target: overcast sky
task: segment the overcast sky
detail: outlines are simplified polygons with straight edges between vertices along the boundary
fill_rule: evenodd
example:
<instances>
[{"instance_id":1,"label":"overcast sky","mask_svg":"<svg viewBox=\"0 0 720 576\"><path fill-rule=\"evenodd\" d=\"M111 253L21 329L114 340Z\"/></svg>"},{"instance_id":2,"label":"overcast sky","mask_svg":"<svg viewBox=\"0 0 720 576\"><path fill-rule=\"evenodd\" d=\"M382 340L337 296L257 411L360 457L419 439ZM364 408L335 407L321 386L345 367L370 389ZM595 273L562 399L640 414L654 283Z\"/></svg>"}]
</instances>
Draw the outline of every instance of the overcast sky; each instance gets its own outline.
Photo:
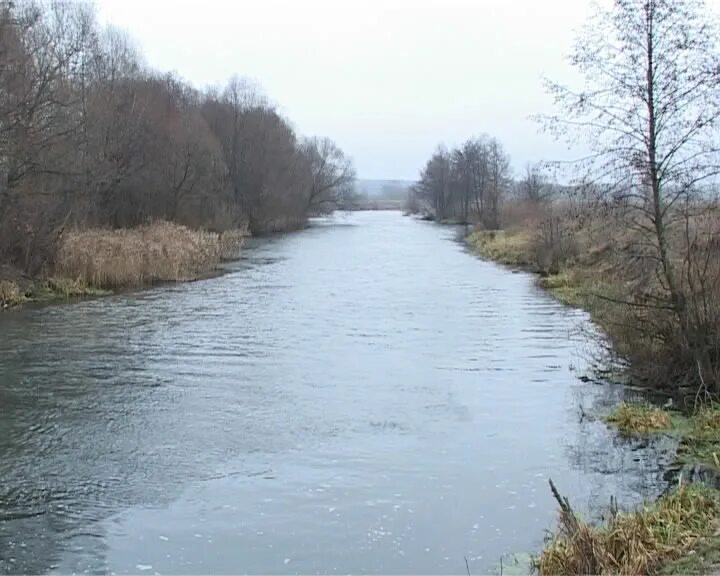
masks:
<instances>
[{"instance_id":1,"label":"overcast sky","mask_svg":"<svg viewBox=\"0 0 720 576\"><path fill-rule=\"evenodd\" d=\"M559 80L574 78L566 59L576 31L588 15L590 0L96 0L101 18L128 31L142 50L150 66L165 71L174 71L199 87L222 84L235 73L255 79L302 135L330 136L354 159L360 178L414 178L439 142L452 146L473 135L487 133L499 137L510 154L517 172L530 160L570 158L577 152L541 133L528 115L550 110L550 102L541 85L543 75Z\"/></svg>"}]
</instances>

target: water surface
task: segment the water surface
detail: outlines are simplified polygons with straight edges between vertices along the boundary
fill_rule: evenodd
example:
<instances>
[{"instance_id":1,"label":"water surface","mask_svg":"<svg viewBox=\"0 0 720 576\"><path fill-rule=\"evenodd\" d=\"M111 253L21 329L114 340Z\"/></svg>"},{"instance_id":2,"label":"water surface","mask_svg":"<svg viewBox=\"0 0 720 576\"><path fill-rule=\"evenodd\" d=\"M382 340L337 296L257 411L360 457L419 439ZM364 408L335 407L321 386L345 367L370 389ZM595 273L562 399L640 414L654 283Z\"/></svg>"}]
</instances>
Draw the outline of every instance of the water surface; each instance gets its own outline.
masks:
<instances>
[{"instance_id":1,"label":"water surface","mask_svg":"<svg viewBox=\"0 0 720 576\"><path fill-rule=\"evenodd\" d=\"M321 221L305 232L253 242L226 275L198 282L77 303L17 311L0 316L0 572L233 573L466 573L465 557L473 573L487 573L506 553L537 550L555 519L556 507L546 483L550 476L579 509L596 509L613 495L630 504L661 490L659 454L651 447L619 445L601 423L580 416L614 400L623 391L580 381L594 347L584 313L563 307L535 287L531 278L474 258L455 239L457 231L389 213L358 213Z\"/></svg>"}]
</instances>

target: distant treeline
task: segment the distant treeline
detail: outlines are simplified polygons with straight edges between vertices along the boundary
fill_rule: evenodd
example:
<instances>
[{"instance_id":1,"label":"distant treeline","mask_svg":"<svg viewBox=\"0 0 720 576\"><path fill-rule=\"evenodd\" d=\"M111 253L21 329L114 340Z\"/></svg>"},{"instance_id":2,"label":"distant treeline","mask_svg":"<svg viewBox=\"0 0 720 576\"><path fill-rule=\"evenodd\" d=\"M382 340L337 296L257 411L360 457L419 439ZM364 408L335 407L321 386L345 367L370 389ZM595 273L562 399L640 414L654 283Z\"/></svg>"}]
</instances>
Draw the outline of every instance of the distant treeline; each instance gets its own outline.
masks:
<instances>
[{"instance_id":1,"label":"distant treeline","mask_svg":"<svg viewBox=\"0 0 720 576\"><path fill-rule=\"evenodd\" d=\"M355 173L350 159L329 139L299 137L287 119L251 85L234 77L224 88L200 91L172 74L162 74L147 67L127 36L114 28L100 28L91 5L79 2L0 1L0 263L10 264L34 274L51 264L60 234L66 228L133 227L158 219L218 231L247 226L254 234L302 226L309 215L331 211L351 194Z\"/></svg>"}]
</instances>

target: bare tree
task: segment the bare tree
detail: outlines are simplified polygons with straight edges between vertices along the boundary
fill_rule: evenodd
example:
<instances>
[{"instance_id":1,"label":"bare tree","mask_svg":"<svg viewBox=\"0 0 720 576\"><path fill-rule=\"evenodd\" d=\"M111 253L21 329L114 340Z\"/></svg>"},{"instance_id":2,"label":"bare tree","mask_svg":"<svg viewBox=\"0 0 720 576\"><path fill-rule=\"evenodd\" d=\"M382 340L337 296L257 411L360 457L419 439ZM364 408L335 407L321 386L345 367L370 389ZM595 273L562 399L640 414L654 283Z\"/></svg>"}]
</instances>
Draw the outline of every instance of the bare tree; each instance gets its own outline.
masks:
<instances>
[{"instance_id":1,"label":"bare tree","mask_svg":"<svg viewBox=\"0 0 720 576\"><path fill-rule=\"evenodd\" d=\"M331 212L341 204L345 204L352 194L356 175L352 162L334 142L327 138L310 138L303 142L301 149L310 172L306 211L311 214L319 214Z\"/></svg>"},{"instance_id":2,"label":"bare tree","mask_svg":"<svg viewBox=\"0 0 720 576\"><path fill-rule=\"evenodd\" d=\"M439 146L421 173L420 179L416 187L416 191L419 197L428 203L431 207L434 213L435 218L439 220L445 219L448 215L449 200L451 181L451 166L450 155L444 147Z\"/></svg>"},{"instance_id":3,"label":"bare tree","mask_svg":"<svg viewBox=\"0 0 720 576\"><path fill-rule=\"evenodd\" d=\"M467 140L459 147L448 152L444 147L440 146L426 164L413 190L416 200L430 206L436 218L440 220L450 219L467 223L472 219L482 223L485 227L495 229L500 226L500 207L510 185L510 159L499 141L487 136Z\"/></svg>"},{"instance_id":4,"label":"bare tree","mask_svg":"<svg viewBox=\"0 0 720 576\"><path fill-rule=\"evenodd\" d=\"M201 92L173 75L155 73L142 63L142 57L127 35L113 28L99 28L91 5L81 1L0 0L0 264L10 263L35 274L51 267L57 241L65 225L130 227L158 217L219 231L248 222L255 233L303 226L309 213L332 211L351 187L354 172L352 164L338 147L326 140L303 141L255 85L235 76L224 89Z\"/></svg>"},{"instance_id":5,"label":"bare tree","mask_svg":"<svg viewBox=\"0 0 720 576\"><path fill-rule=\"evenodd\" d=\"M717 309L703 304L699 286L714 282L706 275L715 268L704 263L708 258L708 246L699 250L696 221L689 217L693 207L697 210L718 174L718 121L720 117L718 34L700 0L614 0L611 7L598 10L578 40L571 61L585 77L585 86L578 91L556 83L547 84L562 112L546 119L548 127L560 135L572 137L579 133L587 138L593 153L581 163L585 181L591 181L604 199L622 200L630 211L628 222L638 238L633 252L639 288L624 301L648 330L644 335L656 349L662 346L686 380L711 381L720 391Z\"/></svg>"},{"instance_id":6,"label":"bare tree","mask_svg":"<svg viewBox=\"0 0 720 576\"><path fill-rule=\"evenodd\" d=\"M547 178L543 170L543 165L539 163L534 164L528 163L525 167L525 173L524 177L519 183L519 188L523 198L533 203L539 203L545 200L549 194L550 188Z\"/></svg>"},{"instance_id":7,"label":"bare tree","mask_svg":"<svg viewBox=\"0 0 720 576\"><path fill-rule=\"evenodd\" d=\"M499 229L501 225L500 216L500 206L504 196L506 195L510 182L511 177L510 166L510 159L500 142L493 138L488 144L488 178L489 182L488 191L486 195L488 199L488 204L485 217L485 226L491 229Z\"/></svg>"},{"instance_id":8,"label":"bare tree","mask_svg":"<svg viewBox=\"0 0 720 576\"><path fill-rule=\"evenodd\" d=\"M457 198L461 207L461 218L464 223L469 222L471 203L474 197L477 201L484 198L484 193L482 176L486 173L486 165L481 165L488 157L484 154L483 143L477 140L468 140L452 152L452 164L454 187L454 192L453 196Z\"/></svg>"}]
</instances>

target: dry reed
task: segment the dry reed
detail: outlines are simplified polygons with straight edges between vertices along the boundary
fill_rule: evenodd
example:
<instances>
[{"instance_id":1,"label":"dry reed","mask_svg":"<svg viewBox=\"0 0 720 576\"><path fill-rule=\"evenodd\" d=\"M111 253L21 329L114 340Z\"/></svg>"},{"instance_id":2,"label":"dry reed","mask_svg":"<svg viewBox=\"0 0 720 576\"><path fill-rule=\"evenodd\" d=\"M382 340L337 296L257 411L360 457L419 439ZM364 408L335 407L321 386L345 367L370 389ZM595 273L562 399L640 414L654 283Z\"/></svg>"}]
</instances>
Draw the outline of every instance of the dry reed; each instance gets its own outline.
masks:
<instances>
[{"instance_id":1,"label":"dry reed","mask_svg":"<svg viewBox=\"0 0 720 576\"><path fill-rule=\"evenodd\" d=\"M107 229L68 230L63 236L57 254L55 265L55 275L96 287L111 288L140 287L156 283L192 280L206 275L214 270L222 259L236 256L242 243L243 232L228 232L221 234L193 229L163 221L157 221L137 228L113 230Z\"/></svg>"},{"instance_id":2,"label":"dry reed","mask_svg":"<svg viewBox=\"0 0 720 576\"><path fill-rule=\"evenodd\" d=\"M622 512L612 511L610 518L604 526L594 527L578 517L566 498L562 498L551 483L553 492L561 507L558 533L553 536L536 562L536 567L541 575L618 574L646 575L655 574L663 567L696 549L715 533L717 520L720 509L720 497L717 491L697 485L684 485L650 505L644 506L634 512Z\"/></svg>"}]
</instances>

